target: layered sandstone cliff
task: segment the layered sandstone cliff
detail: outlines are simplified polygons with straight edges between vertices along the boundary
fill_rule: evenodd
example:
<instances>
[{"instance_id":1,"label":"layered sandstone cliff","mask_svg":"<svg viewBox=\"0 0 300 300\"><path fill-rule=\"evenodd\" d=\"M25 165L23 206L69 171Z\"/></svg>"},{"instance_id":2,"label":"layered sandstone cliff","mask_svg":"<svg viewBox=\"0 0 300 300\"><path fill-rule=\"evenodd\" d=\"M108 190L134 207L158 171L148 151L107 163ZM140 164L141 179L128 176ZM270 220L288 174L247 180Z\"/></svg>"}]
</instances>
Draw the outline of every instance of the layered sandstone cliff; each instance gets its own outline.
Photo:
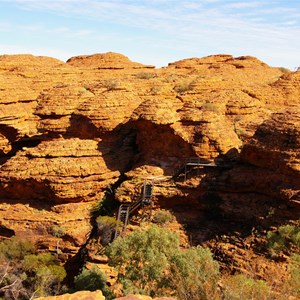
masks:
<instances>
[{"instance_id":1,"label":"layered sandstone cliff","mask_svg":"<svg viewBox=\"0 0 300 300\"><path fill-rule=\"evenodd\" d=\"M119 201L132 201L144 178L151 176L172 176L178 172L187 158L196 157L219 160L236 160L228 169L201 170L201 176L191 185L179 183L183 179L176 179L160 185L155 189L155 206L173 209L180 223L187 223L195 243L207 241L216 234L220 234L227 230L230 222L220 227L221 222L230 219L242 223L246 220L270 226L278 221L266 217L271 209L280 220L299 218L299 178L300 174L299 139L300 134L299 119L300 72L287 72L279 68L272 68L255 58L247 56L235 58L229 55L220 55L182 60L160 69L132 62L125 56L113 53L73 57L66 63L50 58L24 55L0 57L0 232L1 236L23 235L60 254L67 260L72 258L87 241L92 230L92 208L104 195L107 191L117 187L115 194ZM217 222L206 215L212 203L216 213Z\"/></svg>"}]
</instances>

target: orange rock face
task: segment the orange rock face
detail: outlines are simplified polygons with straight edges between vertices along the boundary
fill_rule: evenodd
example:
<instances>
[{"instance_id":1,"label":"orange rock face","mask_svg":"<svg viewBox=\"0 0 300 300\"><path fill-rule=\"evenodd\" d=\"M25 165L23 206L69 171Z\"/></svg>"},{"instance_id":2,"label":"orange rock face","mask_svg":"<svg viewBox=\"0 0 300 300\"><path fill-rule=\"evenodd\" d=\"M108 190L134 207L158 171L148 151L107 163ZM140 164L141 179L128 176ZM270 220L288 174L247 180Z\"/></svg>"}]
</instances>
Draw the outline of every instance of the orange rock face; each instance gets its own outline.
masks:
<instances>
[{"instance_id":1,"label":"orange rock face","mask_svg":"<svg viewBox=\"0 0 300 300\"><path fill-rule=\"evenodd\" d=\"M90 55L83 55L70 58L67 62L67 64L78 67L86 67L94 69L106 69L110 70L121 69L142 69L147 68L151 69L155 66L147 66L140 63L136 63L131 61L125 56L121 54L111 52L107 52L109 53Z\"/></svg>"},{"instance_id":2,"label":"orange rock face","mask_svg":"<svg viewBox=\"0 0 300 300\"><path fill-rule=\"evenodd\" d=\"M105 297L103 296L101 291L96 291L92 292L88 291L80 291L73 294L66 294L58 296L41 297L36 299L43 300L80 300L105 300Z\"/></svg>"},{"instance_id":3,"label":"orange rock face","mask_svg":"<svg viewBox=\"0 0 300 300\"><path fill-rule=\"evenodd\" d=\"M104 195L106 190L115 185L126 174L127 178L117 190L119 200L130 201L136 181L152 175L172 175L181 167L186 158L197 156L210 159L218 158L242 150L241 155L242 161L254 167L238 165L236 169L214 176L214 184L229 200L223 206L237 199L229 193L262 192L265 196L290 201L298 201L299 185L299 72L284 73L280 68L272 68L253 57L243 57L235 58L229 55L220 55L182 60L160 69L132 62L125 56L113 53L73 57L66 63L50 58L25 55L11 56L0 56L0 232L5 237L14 234L25 235L51 249L73 256L87 240L91 231L91 209ZM183 191L175 185L164 188L157 198L168 202L170 206L190 197L192 203L197 203L199 197L206 191L205 184L211 184L208 178L201 183L199 191Z\"/></svg>"},{"instance_id":4,"label":"orange rock face","mask_svg":"<svg viewBox=\"0 0 300 300\"><path fill-rule=\"evenodd\" d=\"M54 296L37 298L39 300L90 300L105 300L105 297L103 296L101 291L90 292L88 291L81 291L73 294L66 294L58 296ZM144 295L136 295L130 294L125 297L117 298L115 299L124 300L152 300L152 298ZM162 297L158 298L154 298L154 300L176 300L175 298L165 297Z\"/></svg>"},{"instance_id":5,"label":"orange rock face","mask_svg":"<svg viewBox=\"0 0 300 300\"><path fill-rule=\"evenodd\" d=\"M270 118L258 127L252 139L243 146L240 157L243 165L224 173L219 179L219 190L228 191L234 191L242 193L249 193L260 194L274 199L275 201L280 199L289 205L295 201L300 201L300 162L299 158L300 148L300 129L299 108L293 108L274 113Z\"/></svg>"},{"instance_id":6,"label":"orange rock face","mask_svg":"<svg viewBox=\"0 0 300 300\"><path fill-rule=\"evenodd\" d=\"M71 139L56 139L49 141L43 141L38 146L20 151L12 158L2 166L1 171L7 175L2 177L0 197L12 199L16 197L21 200L35 199L43 202L48 201L53 203L90 201L99 199L102 195L102 191L109 185L114 183L121 174L117 171L112 171L108 168L104 158L106 153L101 152L101 141L87 140L75 138Z\"/></svg>"}]
</instances>

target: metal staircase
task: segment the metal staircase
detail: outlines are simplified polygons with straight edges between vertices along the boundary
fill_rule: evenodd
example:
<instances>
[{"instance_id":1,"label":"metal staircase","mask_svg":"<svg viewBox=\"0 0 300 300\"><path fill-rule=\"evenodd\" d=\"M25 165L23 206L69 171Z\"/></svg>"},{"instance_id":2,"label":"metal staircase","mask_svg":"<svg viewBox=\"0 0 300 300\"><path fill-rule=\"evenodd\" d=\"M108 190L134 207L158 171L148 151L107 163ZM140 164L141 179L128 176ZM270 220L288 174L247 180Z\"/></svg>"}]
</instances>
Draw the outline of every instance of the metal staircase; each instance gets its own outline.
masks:
<instances>
[{"instance_id":1,"label":"metal staircase","mask_svg":"<svg viewBox=\"0 0 300 300\"><path fill-rule=\"evenodd\" d=\"M117 219L119 221L123 223L125 225L121 228L117 228L115 232L115 238L119 236L119 235L123 235L126 229L128 223L129 217L130 208L130 204L121 204L119 208Z\"/></svg>"},{"instance_id":2,"label":"metal staircase","mask_svg":"<svg viewBox=\"0 0 300 300\"><path fill-rule=\"evenodd\" d=\"M178 174L172 177L162 176L157 176L149 177L144 180L143 186L140 198L139 200L133 203L125 203L120 205L117 217L117 219L122 224L115 232L115 238L121 235L122 236L124 235L131 216L137 209L141 208L150 207L150 215L152 208L152 200L154 185L155 182L166 181L177 176L184 171L184 182L186 181L189 173L195 168L197 172L197 176L199 176L199 168L204 168L208 167L211 168L222 167L220 168L228 167L228 164L226 164L198 157L195 158L189 158L185 163L181 169L179 169Z\"/></svg>"},{"instance_id":3,"label":"metal staircase","mask_svg":"<svg viewBox=\"0 0 300 300\"><path fill-rule=\"evenodd\" d=\"M119 226L121 227L115 231L115 238L116 238L120 235L124 235L127 226L129 221L130 216L138 209L147 205L151 207L152 203L152 199L154 183L154 179L145 179L143 186L142 193L140 200L137 201L133 203L125 203L120 205L118 213L117 220L121 222L123 227Z\"/></svg>"},{"instance_id":4,"label":"metal staircase","mask_svg":"<svg viewBox=\"0 0 300 300\"><path fill-rule=\"evenodd\" d=\"M143 195L142 200L143 204L147 204L145 205L151 204L151 200L152 196L154 183L152 179L151 183L147 183L146 181L144 182L143 191Z\"/></svg>"},{"instance_id":5,"label":"metal staircase","mask_svg":"<svg viewBox=\"0 0 300 300\"><path fill-rule=\"evenodd\" d=\"M198 157L194 157L196 158L190 158L185 162L184 169L184 181L188 180L187 179L187 176L191 169L196 168L197 170L197 176L199 176L199 166L200 168L207 167L217 167L217 165L214 161L200 158Z\"/></svg>"}]
</instances>

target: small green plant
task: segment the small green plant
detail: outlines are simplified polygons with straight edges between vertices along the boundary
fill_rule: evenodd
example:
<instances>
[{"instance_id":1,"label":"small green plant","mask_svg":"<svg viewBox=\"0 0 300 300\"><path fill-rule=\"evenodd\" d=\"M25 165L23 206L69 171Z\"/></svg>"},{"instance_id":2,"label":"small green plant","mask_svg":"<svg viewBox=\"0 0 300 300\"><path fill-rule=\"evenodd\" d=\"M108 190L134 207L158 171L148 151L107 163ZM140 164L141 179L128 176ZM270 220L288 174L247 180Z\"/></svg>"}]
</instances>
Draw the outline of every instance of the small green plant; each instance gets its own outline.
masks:
<instances>
[{"instance_id":1,"label":"small green plant","mask_svg":"<svg viewBox=\"0 0 300 300\"><path fill-rule=\"evenodd\" d=\"M58 225L54 225L52 228L51 232L53 236L60 238L61 237L65 235L66 233L66 229L63 227Z\"/></svg>"},{"instance_id":2,"label":"small green plant","mask_svg":"<svg viewBox=\"0 0 300 300\"><path fill-rule=\"evenodd\" d=\"M208 111L217 112L219 109L218 105L215 103L209 102L207 102L202 105L202 109L205 111Z\"/></svg>"},{"instance_id":3,"label":"small green plant","mask_svg":"<svg viewBox=\"0 0 300 300\"><path fill-rule=\"evenodd\" d=\"M284 225L279 227L277 231L273 232L274 231L269 231L267 234L267 245L270 253L273 257L277 256L279 252L284 251L288 253L290 252L291 248L296 247L296 249L299 249L300 245L300 226L292 225Z\"/></svg>"},{"instance_id":4,"label":"small green plant","mask_svg":"<svg viewBox=\"0 0 300 300\"><path fill-rule=\"evenodd\" d=\"M275 208L271 207L267 213L266 218L272 218L274 216L275 212Z\"/></svg>"},{"instance_id":5,"label":"small green plant","mask_svg":"<svg viewBox=\"0 0 300 300\"><path fill-rule=\"evenodd\" d=\"M3 297L8 300L15 299L32 299L35 297L54 295L60 292L62 288L61 283L66 276L66 272L53 255L49 253L37 253L37 252L33 244L25 240L21 240L14 236L12 239L4 241L0 243L0 298Z\"/></svg>"},{"instance_id":6,"label":"small green plant","mask_svg":"<svg viewBox=\"0 0 300 300\"><path fill-rule=\"evenodd\" d=\"M163 225L173 221L174 218L170 211L164 210L158 210L154 212L153 219L152 218L153 223L155 223L159 225Z\"/></svg>"},{"instance_id":7,"label":"small green plant","mask_svg":"<svg viewBox=\"0 0 300 300\"><path fill-rule=\"evenodd\" d=\"M192 81L184 81L176 85L174 89L175 89L176 92L181 94L194 89L194 82Z\"/></svg>"},{"instance_id":8,"label":"small green plant","mask_svg":"<svg viewBox=\"0 0 300 300\"><path fill-rule=\"evenodd\" d=\"M17 238L18 237L13 237L9 240L5 240L0 243L0 253L1 255L9 260L22 260L28 254L30 254L34 252L34 246L31 242Z\"/></svg>"},{"instance_id":9,"label":"small green plant","mask_svg":"<svg viewBox=\"0 0 300 300\"><path fill-rule=\"evenodd\" d=\"M246 135L246 131L244 129L240 128L236 128L235 131L236 133L239 137L242 136Z\"/></svg>"},{"instance_id":10,"label":"small green plant","mask_svg":"<svg viewBox=\"0 0 300 300\"><path fill-rule=\"evenodd\" d=\"M104 87L108 89L106 90L115 90L119 88L120 84L120 82L116 79L109 79L104 82Z\"/></svg>"},{"instance_id":11,"label":"small green plant","mask_svg":"<svg viewBox=\"0 0 300 300\"><path fill-rule=\"evenodd\" d=\"M293 256L292 254L291 260L289 264L290 280L289 282L293 293L299 296L300 296L300 255L296 254L294 254Z\"/></svg>"},{"instance_id":12,"label":"small green plant","mask_svg":"<svg viewBox=\"0 0 300 300\"><path fill-rule=\"evenodd\" d=\"M103 294L107 300L114 299L114 295L113 294L109 288L106 283L106 277L104 273L97 267L94 266L91 270L84 268L82 270L74 279L74 287L75 291L85 290L92 291L100 290L104 293Z\"/></svg>"},{"instance_id":13,"label":"small green plant","mask_svg":"<svg viewBox=\"0 0 300 300\"><path fill-rule=\"evenodd\" d=\"M291 72L288 68L282 67L277 68L284 74L290 73Z\"/></svg>"},{"instance_id":14,"label":"small green plant","mask_svg":"<svg viewBox=\"0 0 300 300\"><path fill-rule=\"evenodd\" d=\"M159 94L161 90L161 88L157 86L152 86L150 90L150 94L155 95Z\"/></svg>"},{"instance_id":15,"label":"small green plant","mask_svg":"<svg viewBox=\"0 0 300 300\"><path fill-rule=\"evenodd\" d=\"M23 268L27 274L34 275L34 283L35 289L38 293L39 296L46 296L52 294L52 290L55 284L57 286L56 288L57 292L61 287L60 284L66 276L66 272L64 268L58 264L59 263L51 253L41 253L39 254L31 254L24 257Z\"/></svg>"},{"instance_id":16,"label":"small green plant","mask_svg":"<svg viewBox=\"0 0 300 300\"><path fill-rule=\"evenodd\" d=\"M271 288L265 281L261 280L256 280L248 277L242 274L231 276L225 279L223 283L224 288L223 295L222 299L227 300L264 300L273 299L271 296Z\"/></svg>"},{"instance_id":17,"label":"small green plant","mask_svg":"<svg viewBox=\"0 0 300 300\"><path fill-rule=\"evenodd\" d=\"M96 220L98 234L100 238L100 242L102 246L107 246L112 240L115 232L121 225L122 227L122 222L121 222L117 220L113 217L107 216L98 216Z\"/></svg>"},{"instance_id":18,"label":"small green plant","mask_svg":"<svg viewBox=\"0 0 300 300\"><path fill-rule=\"evenodd\" d=\"M217 299L217 285L219 278L219 266L217 262L213 260L212 255L209 249L199 246L193 247L183 251L179 251L170 259L171 263L172 284L172 288L176 290L176 295L180 300Z\"/></svg>"},{"instance_id":19,"label":"small green plant","mask_svg":"<svg viewBox=\"0 0 300 300\"><path fill-rule=\"evenodd\" d=\"M153 73L147 72L140 72L142 73L137 73L135 76L140 79L144 79L148 80L149 79L154 78L155 75Z\"/></svg>"},{"instance_id":20,"label":"small green plant","mask_svg":"<svg viewBox=\"0 0 300 300\"><path fill-rule=\"evenodd\" d=\"M97 217L100 215L104 216L107 215L111 215L115 210L119 204L118 202L110 197L105 195L104 197L96 202L95 203L91 209L91 213L92 217L96 218Z\"/></svg>"}]
</instances>

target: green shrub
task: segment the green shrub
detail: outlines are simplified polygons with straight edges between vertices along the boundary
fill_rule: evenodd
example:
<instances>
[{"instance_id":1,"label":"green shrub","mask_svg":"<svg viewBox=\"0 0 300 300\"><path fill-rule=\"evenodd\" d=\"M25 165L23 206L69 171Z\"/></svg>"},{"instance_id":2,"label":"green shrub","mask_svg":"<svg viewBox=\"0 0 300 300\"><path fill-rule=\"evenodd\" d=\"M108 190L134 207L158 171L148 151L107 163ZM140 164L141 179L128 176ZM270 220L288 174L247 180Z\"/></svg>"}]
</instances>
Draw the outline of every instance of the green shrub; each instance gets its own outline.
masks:
<instances>
[{"instance_id":1,"label":"green shrub","mask_svg":"<svg viewBox=\"0 0 300 300\"><path fill-rule=\"evenodd\" d=\"M118 80L114 79L107 79L104 83L104 87L108 90L115 90L119 88L120 84L120 82Z\"/></svg>"},{"instance_id":2,"label":"green shrub","mask_svg":"<svg viewBox=\"0 0 300 300\"><path fill-rule=\"evenodd\" d=\"M280 251L284 251L289 252L293 246L300 247L300 226L290 225L283 225L285 226L280 226L277 231L274 232L270 231L267 233L267 238L268 242L267 246L271 255L276 256Z\"/></svg>"},{"instance_id":3,"label":"green shrub","mask_svg":"<svg viewBox=\"0 0 300 300\"><path fill-rule=\"evenodd\" d=\"M0 243L0 264L2 271L0 271L0 297L2 296L6 299L31 299L34 297L51 295L59 293L61 289L61 281L65 278L66 274L65 270L59 263L51 253L43 253L37 254L35 249L32 243L14 237L10 240L7 240Z\"/></svg>"},{"instance_id":4,"label":"green shrub","mask_svg":"<svg viewBox=\"0 0 300 300\"><path fill-rule=\"evenodd\" d=\"M269 285L265 282L261 280L255 280L246 276L242 274L231 276L224 280L224 290L222 299L227 300L264 300L271 299L271 289Z\"/></svg>"},{"instance_id":5,"label":"green shrub","mask_svg":"<svg viewBox=\"0 0 300 300\"><path fill-rule=\"evenodd\" d=\"M150 89L149 93L153 95L156 95L160 93L161 91L161 87L157 86L152 86Z\"/></svg>"},{"instance_id":6,"label":"green shrub","mask_svg":"<svg viewBox=\"0 0 300 300\"><path fill-rule=\"evenodd\" d=\"M44 296L51 295L54 291L54 293L59 292L60 284L66 276L66 272L64 268L58 264L59 262L55 259L53 255L49 253L43 253L39 254L31 254L24 257L23 266L24 271L32 277L33 277L32 282L36 291L38 296Z\"/></svg>"},{"instance_id":7,"label":"green shrub","mask_svg":"<svg viewBox=\"0 0 300 300\"><path fill-rule=\"evenodd\" d=\"M300 296L300 255L296 254L294 254L291 258L291 260L289 264L290 279L290 283L289 281L292 291L292 293L294 293L299 296Z\"/></svg>"},{"instance_id":8,"label":"green shrub","mask_svg":"<svg viewBox=\"0 0 300 300\"><path fill-rule=\"evenodd\" d=\"M202 107L203 110L206 111L218 112L219 110L219 106L215 103L209 102L207 102L203 104Z\"/></svg>"},{"instance_id":9,"label":"green shrub","mask_svg":"<svg viewBox=\"0 0 300 300\"><path fill-rule=\"evenodd\" d=\"M118 279L124 286L125 294L130 293L138 293L142 291L149 295L154 295L159 294L165 280L165 272L168 267L168 256L173 254L174 250L179 248L179 239L177 235L156 226L152 226L145 230L138 230L123 238L116 239L113 243L108 246L107 253L109 260L109 264L116 267L119 272Z\"/></svg>"},{"instance_id":10,"label":"green shrub","mask_svg":"<svg viewBox=\"0 0 300 300\"><path fill-rule=\"evenodd\" d=\"M176 295L180 300L201 299L216 299L217 295L217 285L219 277L219 267L217 262L213 260L212 255L209 249L198 246L199 247L193 247L184 251L178 251L171 259L171 271L173 283L173 286L176 290Z\"/></svg>"},{"instance_id":11,"label":"green shrub","mask_svg":"<svg viewBox=\"0 0 300 300\"><path fill-rule=\"evenodd\" d=\"M92 207L90 213L91 211L91 216L94 218L98 217L100 215L104 216L113 214L113 213L119 205L119 204L120 203L115 200L111 199L111 197L105 196L103 198L98 200ZM108 188L111 189L111 187Z\"/></svg>"},{"instance_id":12,"label":"green shrub","mask_svg":"<svg viewBox=\"0 0 300 300\"><path fill-rule=\"evenodd\" d=\"M108 245L112 240L115 232L121 225L122 227L122 222L121 222L117 220L113 217L107 216L99 216L96 218L97 228L98 234L100 238L100 243L104 246Z\"/></svg>"},{"instance_id":13,"label":"green shrub","mask_svg":"<svg viewBox=\"0 0 300 300\"><path fill-rule=\"evenodd\" d=\"M17 238L18 237L12 237L11 239L7 240L4 241L0 243L0 254L9 260L22 260L26 254L34 253L34 246L31 242Z\"/></svg>"},{"instance_id":14,"label":"green shrub","mask_svg":"<svg viewBox=\"0 0 300 300\"><path fill-rule=\"evenodd\" d=\"M290 73L292 72L287 68L283 67L279 67L278 69L283 73L285 74Z\"/></svg>"},{"instance_id":15,"label":"green shrub","mask_svg":"<svg viewBox=\"0 0 300 300\"><path fill-rule=\"evenodd\" d=\"M172 222L174 218L172 214L168 211L164 210L158 210L154 213L152 221L157 224L162 225L166 224L167 223Z\"/></svg>"},{"instance_id":16,"label":"green shrub","mask_svg":"<svg viewBox=\"0 0 300 300\"><path fill-rule=\"evenodd\" d=\"M176 85L174 89L175 89L176 92L181 94L194 89L194 82L192 81L184 81Z\"/></svg>"},{"instance_id":17,"label":"green shrub","mask_svg":"<svg viewBox=\"0 0 300 300\"><path fill-rule=\"evenodd\" d=\"M60 237L64 236L66 233L66 229L63 227L56 225L54 225L51 230L52 235L59 238Z\"/></svg>"},{"instance_id":18,"label":"green shrub","mask_svg":"<svg viewBox=\"0 0 300 300\"><path fill-rule=\"evenodd\" d=\"M112 299L113 299L113 295L111 291L108 287L106 283L106 277L104 273L98 268L94 266L91 270L84 268L83 269L80 274L77 275L74 279L74 285L75 291L85 290L92 291L101 290L106 298L107 300Z\"/></svg>"},{"instance_id":19,"label":"green shrub","mask_svg":"<svg viewBox=\"0 0 300 300\"><path fill-rule=\"evenodd\" d=\"M140 79L144 79L148 80L149 79L154 78L155 75L153 73L147 72L140 72L142 73L137 73L135 76Z\"/></svg>"},{"instance_id":20,"label":"green shrub","mask_svg":"<svg viewBox=\"0 0 300 300\"><path fill-rule=\"evenodd\" d=\"M199 300L200 299L213 299L208 297L216 292L216 283L219 275L218 264L213 261L211 253L202 247L192 248L184 251L180 249L178 235L164 228L153 225L146 230L138 230L123 238L119 238L109 245L107 249L107 254L109 258L109 264L115 267L118 271L118 282L123 284L124 294L133 293L142 293L153 297L162 295L177 296L181 299Z\"/></svg>"}]
</instances>

